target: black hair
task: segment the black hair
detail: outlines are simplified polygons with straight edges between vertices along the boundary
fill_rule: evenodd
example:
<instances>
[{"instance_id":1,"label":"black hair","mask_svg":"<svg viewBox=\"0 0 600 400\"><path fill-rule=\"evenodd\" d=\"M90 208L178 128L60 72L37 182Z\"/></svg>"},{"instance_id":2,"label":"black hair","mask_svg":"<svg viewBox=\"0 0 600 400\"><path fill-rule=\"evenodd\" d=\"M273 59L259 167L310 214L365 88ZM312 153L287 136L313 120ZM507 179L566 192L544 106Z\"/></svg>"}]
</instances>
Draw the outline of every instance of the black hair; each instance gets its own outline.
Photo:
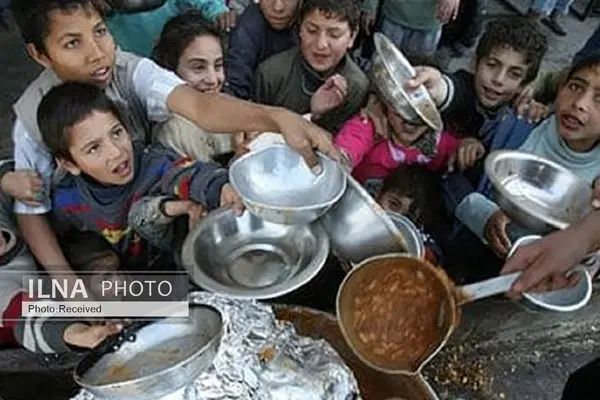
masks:
<instances>
[{"instance_id":1,"label":"black hair","mask_svg":"<svg viewBox=\"0 0 600 400\"><path fill-rule=\"evenodd\" d=\"M489 22L481 38L479 39L476 50L476 58L477 62L481 61L484 57L488 56L494 51L500 48L510 48L523 55L525 62L529 67L523 82L524 85L534 80L539 72L541 62L548 49L548 44L546 36L540 32L534 23L524 18L505 18L494 20Z\"/></svg>"},{"instance_id":2,"label":"black hair","mask_svg":"<svg viewBox=\"0 0 600 400\"><path fill-rule=\"evenodd\" d=\"M170 19L164 26L160 36L153 50L152 55L153 60L162 67L173 71L177 68L179 61L181 55L188 45L198 37L205 36L212 36L216 38L221 42L222 38L218 31L207 21L199 10L191 9L181 14Z\"/></svg>"},{"instance_id":3,"label":"black hair","mask_svg":"<svg viewBox=\"0 0 600 400\"><path fill-rule=\"evenodd\" d=\"M393 191L400 196L405 196L413 200L407 216L416 224L424 227L428 233L433 233L439 230L443 215L445 214L440 183L440 175L420 165L400 165L384 179L380 194L383 195L389 191Z\"/></svg>"},{"instance_id":4,"label":"black hair","mask_svg":"<svg viewBox=\"0 0 600 400\"><path fill-rule=\"evenodd\" d=\"M98 86L75 82L67 82L51 89L41 100L37 113L37 121L45 144L52 155L67 160L72 160L69 148L71 128L96 111L113 113L121 121L121 116L117 107Z\"/></svg>"},{"instance_id":5,"label":"black hair","mask_svg":"<svg viewBox=\"0 0 600 400\"><path fill-rule=\"evenodd\" d=\"M571 64L570 68L565 81L567 81L572 78L573 75L585 69L594 68L600 66L600 52L595 52L582 58Z\"/></svg>"},{"instance_id":6,"label":"black hair","mask_svg":"<svg viewBox=\"0 0 600 400\"><path fill-rule=\"evenodd\" d=\"M97 11L103 19L110 7L104 0L12 0L11 5L12 13L21 33L24 42L33 44L39 52L45 53L46 49L44 43L50 29L50 14L56 10L68 13L72 13L81 8L87 11Z\"/></svg>"},{"instance_id":7,"label":"black hair","mask_svg":"<svg viewBox=\"0 0 600 400\"><path fill-rule=\"evenodd\" d=\"M302 23L308 13L317 10L325 14L326 18L333 18L349 22L350 29L354 32L358 30L360 19L360 0L302 0L299 9L299 22Z\"/></svg>"},{"instance_id":8,"label":"black hair","mask_svg":"<svg viewBox=\"0 0 600 400\"><path fill-rule=\"evenodd\" d=\"M67 261L74 271L81 272L90 272L91 263L100 257L105 257L111 252L118 256L108 241L103 236L96 232L90 231L83 231L71 230L59 237L59 243Z\"/></svg>"}]
</instances>

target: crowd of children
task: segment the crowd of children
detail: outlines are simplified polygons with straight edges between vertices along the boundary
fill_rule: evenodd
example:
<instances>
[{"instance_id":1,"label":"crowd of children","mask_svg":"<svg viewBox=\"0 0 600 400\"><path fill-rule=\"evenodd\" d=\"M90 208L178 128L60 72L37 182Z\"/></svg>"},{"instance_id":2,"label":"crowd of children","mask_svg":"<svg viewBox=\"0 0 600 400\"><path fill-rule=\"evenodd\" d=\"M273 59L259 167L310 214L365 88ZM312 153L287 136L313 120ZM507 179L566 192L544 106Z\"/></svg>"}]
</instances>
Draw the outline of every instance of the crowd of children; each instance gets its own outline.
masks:
<instances>
[{"instance_id":1,"label":"crowd of children","mask_svg":"<svg viewBox=\"0 0 600 400\"><path fill-rule=\"evenodd\" d=\"M548 44L533 22L519 18L490 21L478 42L472 71L448 72L420 65L408 88L424 84L442 114L442 130L403 115L402 109L378 97L381 84L352 56L357 37L380 30L413 60L435 53L444 25L459 15L459 0L393 1L325 0L263 0L257 2L185 1L168 0L157 9L131 14L106 9L103 0L13 0L12 10L31 58L46 68L15 103L14 162L0 165L2 212L0 216L0 268L5 271L36 262L39 269L51 274L94 270L92 254L103 254L129 269L147 268L155 259L178 249L190 226L211 210L226 205L242 213L241 199L228 183L227 164L241 151L238 138L253 132L279 132L310 161L314 160L313 147L317 147L348 165L352 174L386 210L407 215L424 234L429 260L445 268L455 279L473 280L498 273L510 247L513 222L495 203L482 165L487 153L497 149L515 149L546 157L568 168L593 185L600 172L600 55L583 55L561 73L536 79ZM46 321L14 321L26 296L17 281L0 281L0 345L20 343L35 352L57 352L93 346L103 337L121 328L117 323L93 327L79 322L55 328L31 328ZM82 259L75 247L82 249L91 259ZM52 339L35 336L45 331Z\"/></svg>"}]
</instances>

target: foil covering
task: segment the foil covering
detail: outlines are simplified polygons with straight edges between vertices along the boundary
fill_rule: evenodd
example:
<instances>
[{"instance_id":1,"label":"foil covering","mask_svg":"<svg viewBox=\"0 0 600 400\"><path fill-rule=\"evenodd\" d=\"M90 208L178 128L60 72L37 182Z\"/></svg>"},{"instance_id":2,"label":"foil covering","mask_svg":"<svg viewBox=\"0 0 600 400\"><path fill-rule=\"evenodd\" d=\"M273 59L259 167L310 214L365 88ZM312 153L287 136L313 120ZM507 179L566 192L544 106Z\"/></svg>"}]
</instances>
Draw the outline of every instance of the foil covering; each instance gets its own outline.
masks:
<instances>
[{"instance_id":1,"label":"foil covering","mask_svg":"<svg viewBox=\"0 0 600 400\"><path fill-rule=\"evenodd\" d=\"M270 306L254 301L237 300L216 294L204 292L190 293L190 303L211 305L222 312L226 328L219 350L212 366L198 377L192 385L160 400L240 400L244 399L277 400L347 400L360 398L358 384L352 372L332 347L325 341L299 336L291 323L277 320ZM83 389L73 400L101 400Z\"/></svg>"}]
</instances>

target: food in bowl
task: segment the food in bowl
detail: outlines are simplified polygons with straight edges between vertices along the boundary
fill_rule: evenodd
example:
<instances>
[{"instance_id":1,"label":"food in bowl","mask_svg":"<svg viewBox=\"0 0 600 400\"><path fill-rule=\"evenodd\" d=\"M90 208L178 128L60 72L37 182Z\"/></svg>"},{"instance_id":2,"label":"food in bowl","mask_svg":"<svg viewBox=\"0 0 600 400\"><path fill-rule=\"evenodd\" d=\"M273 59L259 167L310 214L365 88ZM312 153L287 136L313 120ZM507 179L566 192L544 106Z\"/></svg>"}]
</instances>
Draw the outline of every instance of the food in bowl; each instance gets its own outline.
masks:
<instances>
[{"instance_id":1,"label":"food in bowl","mask_svg":"<svg viewBox=\"0 0 600 400\"><path fill-rule=\"evenodd\" d=\"M352 276L344 284L340 296L345 306L340 307L340 299L338 305L342 327L354 349L362 359L372 366L388 371L417 371L443 343L454 325L447 308L447 290L432 266L432 270L416 268L410 257L395 258L390 257L373 260L353 271ZM415 258L414 262L423 262Z\"/></svg>"}]
</instances>

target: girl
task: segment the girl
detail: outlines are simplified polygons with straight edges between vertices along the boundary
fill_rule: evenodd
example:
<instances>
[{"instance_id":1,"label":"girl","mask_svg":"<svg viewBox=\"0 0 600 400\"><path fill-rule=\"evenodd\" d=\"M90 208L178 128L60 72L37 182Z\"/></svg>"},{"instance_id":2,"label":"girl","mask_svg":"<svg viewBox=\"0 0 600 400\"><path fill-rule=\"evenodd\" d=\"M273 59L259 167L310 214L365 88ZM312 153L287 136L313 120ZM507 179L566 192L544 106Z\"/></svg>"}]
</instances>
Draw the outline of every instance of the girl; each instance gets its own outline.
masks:
<instances>
[{"instance_id":1,"label":"girl","mask_svg":"<svg viewBox=\"0 0 600 400\"><path fill-rule=\"evenodd\" d=\"M173 71L195 89L202 92L220 93L226 78L223 65L223 49L220 36L204 19L201 13L195 10L190 10L172 19L165 25L158 42L153 51L153 59L162 67ZM231 152L233 148L231 135L215 134L204 132L198 132L199 128L184 118L174 115L166 122L157 126L154 131L154 139L169 148L174 149L182 155L186 155L203 162L209 161L217 156Z\"/></svg>"}]
</instances>

